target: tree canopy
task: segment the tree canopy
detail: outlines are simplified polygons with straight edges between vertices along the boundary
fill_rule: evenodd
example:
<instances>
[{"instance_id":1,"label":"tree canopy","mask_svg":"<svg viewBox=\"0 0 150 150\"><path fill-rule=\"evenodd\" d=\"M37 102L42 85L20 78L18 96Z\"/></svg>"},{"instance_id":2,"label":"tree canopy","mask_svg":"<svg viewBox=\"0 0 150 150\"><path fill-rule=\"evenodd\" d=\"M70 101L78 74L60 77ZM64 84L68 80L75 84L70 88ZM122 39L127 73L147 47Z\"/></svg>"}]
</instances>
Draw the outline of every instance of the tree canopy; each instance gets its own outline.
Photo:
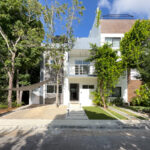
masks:
<instances>
[{"instance_id":1,"label":"tree canopy","mask_svg":"<svg viewBox=\"0 0 150 150\"><path fill-rule=\"evenodd\" d=\"M97 91L100 95L100 100L102 100L104 106L106 109L106 101L108 97L111 93L112 92L112 88L116 85L118 81L120 76L122 75L124 70L123 66L122 61L117 54L117 51L113 50L108 44L105 44L101 47L97 47L96 45L92 45L92 47L90 51L90 56L88 60L92 62L94 62L95 66L95 72L97 76L98 80L97 81L98 88Z\"/></svg>"},{"instance_id":2,"label":"tree canopy","mask_svg":"<svg viewBox=\"0 0 150 150\"><path fill-rule=\"evenodd\" d=\"M142 53L145 47L147 47L147 41L149 37L150 39L150 21L148 20L137 20L129 32L125 33L125 35L123 39L121 41L120 45L120 49L122 54L123 60L127 68L137 68L137 66L139 66L142 61L140 59Z\"/></svg>"},{"instance_id":3,"label":"tree canopy","mask_svg":"<svg viewBox=\"0 0 150 150\"><path fill-rule=\"evenodd\" d=\"M44 31L43 26L40 20L40 18L42 11L42 7L40 3L36 0L1 0L0 3L0 40L2 44L0 46L1 53L0 54L0 62L2 63L5 70L7 74L8 79L9 89L13 89L12 88L14 83L14 77L19 78L19 77L18 73L22 73L22 77L25 73L25 70L27 70L33 66L39 63L39 57L42 53L41 44L44 38ZM12 97L12 91L10 90L8 92L8 101L9 107L11 107ZM26 74L24 77L27 76Z\"/></svg>"}]
</instances>

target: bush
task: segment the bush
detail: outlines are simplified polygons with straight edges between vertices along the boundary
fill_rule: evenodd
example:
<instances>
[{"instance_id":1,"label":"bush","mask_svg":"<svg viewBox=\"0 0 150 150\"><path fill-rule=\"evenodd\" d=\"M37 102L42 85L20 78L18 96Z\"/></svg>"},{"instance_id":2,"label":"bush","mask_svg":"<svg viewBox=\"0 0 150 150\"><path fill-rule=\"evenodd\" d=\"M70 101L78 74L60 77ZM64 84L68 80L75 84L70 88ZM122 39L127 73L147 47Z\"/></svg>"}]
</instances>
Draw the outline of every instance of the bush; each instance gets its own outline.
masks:
<instances>
[{"instance_id":1,"label":"bush","mask_svg":"<svg viewBox=\"0 0 150 150\"><path fill-rule=\"evenodd\" d=\"M138 106L130 106L126 107L126 108L139 112L150 113L150 107L146 107Z\"/></svg>"},{"instance_id":2,"label":"bush","mask_svg":"<svg viewBox=\"0 0 150 150\"><path fill-rule=\"evenodd\" d=\"M140 89L136 90L136 94L137 96L132 99L131 104L131 105L136 106L146 106L146 107L150 106L150 90L146 84L142 85L141 85Z\"/></svg>"},{"instance_id":3,"label":"bush","mask_svg":"<svg viewBox=\"0 0 150 150\"><path fill-rule=\"evenodd\" d=\"M93 98L93 103L98 106L102 106L103 108L103 104L102 99L99 92L95 91L91 92L94 97Z\"/></svg>"},{"instance_id":4,"label":"bush","mask_svg":"<svg viewBox=\"0 0 150 150\"><path fill-rule=\"evenodd\" d=\"M21 107L23 104L24 103L20 104L17 104L16 100L15 102L12 102L12 106L13 108L17 107Z\"/></svg>"},{"instance_id":5,"label":"bush","mask_svg":"<svg viewBox=\"0 0 150 150\"><path fill-rule=\"evenodd\" d=\"M123 98L118 97L116 98L115 99L111 101L111 103L116 105L117 106L123 106Z\"/></svg>"}]
</instances>

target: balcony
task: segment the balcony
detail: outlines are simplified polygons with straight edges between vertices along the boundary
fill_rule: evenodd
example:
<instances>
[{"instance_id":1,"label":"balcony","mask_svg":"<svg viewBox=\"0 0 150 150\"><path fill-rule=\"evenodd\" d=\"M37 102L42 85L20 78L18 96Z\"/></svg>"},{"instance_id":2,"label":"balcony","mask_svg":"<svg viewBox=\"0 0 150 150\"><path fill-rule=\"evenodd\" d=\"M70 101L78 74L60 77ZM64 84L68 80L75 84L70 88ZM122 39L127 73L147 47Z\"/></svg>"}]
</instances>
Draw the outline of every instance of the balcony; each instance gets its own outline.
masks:
<instances>
[{"instance_id":1,"label":"balcony","mask_svg":"<svg viewBox=\"0 0 150 150\"><path fill-rule=\"evenodd\" d=\"M95 74L95 70L94 65L81 64L83 65L77 64L78 65L72 64L74 65L69 65L68 68L68 74L71 76L94 76Z\"/></svg>"}]
</instances>

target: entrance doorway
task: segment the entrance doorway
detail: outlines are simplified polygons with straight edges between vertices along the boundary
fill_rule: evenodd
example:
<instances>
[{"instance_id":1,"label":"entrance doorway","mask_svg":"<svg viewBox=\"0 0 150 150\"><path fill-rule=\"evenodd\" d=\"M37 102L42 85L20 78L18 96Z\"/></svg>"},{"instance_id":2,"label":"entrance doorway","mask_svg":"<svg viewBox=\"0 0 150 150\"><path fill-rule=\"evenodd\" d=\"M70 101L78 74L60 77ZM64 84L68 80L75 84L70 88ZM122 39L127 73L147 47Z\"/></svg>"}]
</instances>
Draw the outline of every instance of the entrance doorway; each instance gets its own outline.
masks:
<instances>
[{"instance_id":1,"label":"entrance doorway","mask_svg":"<svg viewBox=\"0 0 150 150\"><path fill-rule=\"evenodd\" d=\"M79 99L79 84L70 84L70 100L73 101L78 101Z\"/></svg>"}]
</instances>

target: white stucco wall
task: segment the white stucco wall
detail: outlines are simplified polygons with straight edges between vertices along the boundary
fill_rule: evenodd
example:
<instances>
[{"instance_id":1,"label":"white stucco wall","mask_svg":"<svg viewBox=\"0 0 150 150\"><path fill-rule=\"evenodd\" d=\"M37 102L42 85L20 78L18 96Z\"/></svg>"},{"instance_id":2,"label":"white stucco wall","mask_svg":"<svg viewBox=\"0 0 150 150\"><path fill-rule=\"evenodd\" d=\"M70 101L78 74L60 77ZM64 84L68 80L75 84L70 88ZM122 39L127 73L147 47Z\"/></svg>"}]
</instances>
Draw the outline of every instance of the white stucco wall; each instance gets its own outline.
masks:
<instances>
[{"instance_id":1,"label":"white stucco wall","mask_svg":"<svg viewBox=\"0 0 150 150\"><path fill-rule=\"evenodd\" d=\"M91 106L92 104L92 98L91 91L94 91L96 88L97 84L97 78L95 77L70 77L72 78L67 78L65 79L64 94L64 105L68 105L68 104L70 101L70 84L79 84L79 104L80 102L82 106ZM84 85L94 85L94 87L95 89L83 89L82 86Z\"/></svg>"}]
</instances>

